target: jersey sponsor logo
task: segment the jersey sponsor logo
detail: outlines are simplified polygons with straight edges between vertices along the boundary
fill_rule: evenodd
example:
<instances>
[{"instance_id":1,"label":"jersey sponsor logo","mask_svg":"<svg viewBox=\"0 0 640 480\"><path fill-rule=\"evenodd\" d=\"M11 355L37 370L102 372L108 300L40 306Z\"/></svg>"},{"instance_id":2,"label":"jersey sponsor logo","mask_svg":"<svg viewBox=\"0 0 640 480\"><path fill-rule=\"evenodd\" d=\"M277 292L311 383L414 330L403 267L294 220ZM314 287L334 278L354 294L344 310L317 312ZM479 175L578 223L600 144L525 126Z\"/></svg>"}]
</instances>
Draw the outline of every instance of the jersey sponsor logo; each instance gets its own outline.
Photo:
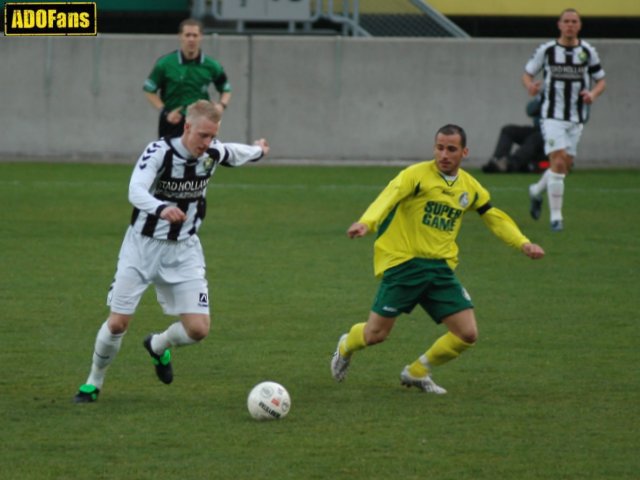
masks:
<instances>
[{"instance_id":1,"label":"jersey sponsor logo","mask_svg":"<svg viewBox=\"0 0 640 480\"><path fill-rule=\"evenodd\" d=\"M97 13L96 2L56 2L46 3L6 3L4 9L5 27L4 32L6 36L97 36Z\"/></svg>"},{"instance_id":2,"label":"jersey sponsor logo","mask_svg":"<svg viewBox=\"0 0 640 480\"><path fill-rule=\"evenodd\" d=\"M189 180L179 180L175 179L169 180L159 180L156 186L155 194L164 197L172 199L196 199L202 197L203 193L209 182L209 178L199 178L201 179Z\"/></svg>"},{"instance_id":3,"label":"jersey sponsor logo","mask_svg":"<svg viewBox=\"0 0 640 480\"><path fill-rule=\"evenodd\" d=\"M209 306L208 299L208 294L206 293L201 292L200 294L199 292L199 298L198 305L202 307L207 307Z\"/></svg>"},{"instance_id":4,"label":"jersey sponsor logo","mask_svg":"<svg viewBox=\"0 0 640 480\"><path fill-rule=\"evenodd\" d=\"M581 80L584 76L587 69L586 65L577 66L575 65L551 65L550 70L553 80Z\"/></svg>"},{"instance_id":5,"label":"jersey sponsor logo","mask_svg":"<svg viewBox=\"0 0 640 480\"><path fill-rule=\"evenodd\" d=\"M457 220L461 217L463 210L453 207L449 205L434 201L428 201L425 207L422 223L427 226L444 231L453 231L455 228Z\"/></svg>"}]
</instances>

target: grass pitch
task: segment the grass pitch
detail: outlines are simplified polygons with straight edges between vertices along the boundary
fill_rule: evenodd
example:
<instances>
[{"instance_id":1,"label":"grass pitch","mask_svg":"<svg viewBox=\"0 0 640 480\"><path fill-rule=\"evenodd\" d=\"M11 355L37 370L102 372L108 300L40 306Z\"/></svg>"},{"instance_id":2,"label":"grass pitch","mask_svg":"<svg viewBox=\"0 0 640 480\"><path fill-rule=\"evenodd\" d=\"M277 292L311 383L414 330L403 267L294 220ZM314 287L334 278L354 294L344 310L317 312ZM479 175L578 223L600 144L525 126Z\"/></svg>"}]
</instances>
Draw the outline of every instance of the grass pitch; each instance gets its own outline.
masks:
<instances>
[{"instance_id":1,"label":"grass pitch","mask_svg":"<svg viewBox=\"0 0 640 480\"><path fill-rule=\"evenodd\" d=\"M430 396L399 386L399 371L443 333L421 310L400 318L388 342L358 353L344 384L336 384L329 374L329 360L339 336L353 323L365 320L376 288L371 266L372 237L349 241L344 232L400 168L394 167L251 167L219 170L210 185L208 217L200 234L207 259L213 314L212 334L203 344L174 351L175 382L169 387L158 382L141 342L149 332L164 329L173 319L162 316L151 288L144 298L96 404L75 406L70 400L88 374L95 333L108 314L104 302L131 209L126 197L131 166L0 163L0 193L3 231L0 240L0 301L3 317L0 326L1 479L210 479L280 478L303 479L636 479L639 471L637 427L640 423L637 286L640 282L640 214L635 204L640 196L640 171L576 171L567 179L564 233L550 233L545 210L539 223L529 219L526 186L537 177L526 175L476 175L493 193L493 203L510 213L528 236L548 251L545 260L534 262L496 240L473 213L466 216L459 239L462 261L457 273L473 297L480 328L480 342L458 360L436 370L434 378L450 392L444 396ZM286 385L292 397L292 412L283 421L260 423L248 417L245 398L253 385L266 378Z\"/></svg>"}]
</instances>

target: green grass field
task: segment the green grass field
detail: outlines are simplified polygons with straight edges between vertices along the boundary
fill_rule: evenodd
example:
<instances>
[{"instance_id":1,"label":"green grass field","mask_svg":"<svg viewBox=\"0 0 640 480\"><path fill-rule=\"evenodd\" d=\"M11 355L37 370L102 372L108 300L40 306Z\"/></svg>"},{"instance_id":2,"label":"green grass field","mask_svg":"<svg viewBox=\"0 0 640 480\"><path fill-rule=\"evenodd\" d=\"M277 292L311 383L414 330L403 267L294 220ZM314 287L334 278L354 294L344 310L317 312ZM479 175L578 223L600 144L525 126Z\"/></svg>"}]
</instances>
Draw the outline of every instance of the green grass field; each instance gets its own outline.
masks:
<instances>
[{"instance_id":1,"label":"green grass field","mask_svg":"<svg viewBox=\"0 0 640 480\"><path fill-rule=\"evenodd\" d=\"M467 215L460 237L461 263L457 273L473 297L480 328L480 343L458 360L436 370L434 378L450 392L442 397L401 388L398 373L443 333L421 310L401 318L388 342L357 354L346 382L337 385L329 374L329 360L339 336L352 324L366 318L377 284L371 273L372 238L348 240L345 232L399 167L252 167L218 170L209 190L208 218L200 234L206 253L214 318L211 334L202 344L174 352L175 382L169 387L158 382L141 342L149 332L164 329L173 319L162 316L152 289L146 294L96 404L76 405L70 400L88 374L96 331L108 314L104 301L131 209L126 197L131 166L25 163L0 163L1 237L0 408L2 416L0 479L419 479L460 480L637 479L639 474L640 376L638 347L640 263L640 214L634 203L640 199L640 171L576 171L567 181L564 233L550 233L546 208L539 223L529 219L526 186L536 175L476 175L493 193L493 203L510 213L529 237L547 250L545 260L534 262L498 241L474 214ZM284 384L292 396L292 411L283 421L257 423L246 413L245 398L253 385L266 378Z\"/></svg>"}]
</instances>

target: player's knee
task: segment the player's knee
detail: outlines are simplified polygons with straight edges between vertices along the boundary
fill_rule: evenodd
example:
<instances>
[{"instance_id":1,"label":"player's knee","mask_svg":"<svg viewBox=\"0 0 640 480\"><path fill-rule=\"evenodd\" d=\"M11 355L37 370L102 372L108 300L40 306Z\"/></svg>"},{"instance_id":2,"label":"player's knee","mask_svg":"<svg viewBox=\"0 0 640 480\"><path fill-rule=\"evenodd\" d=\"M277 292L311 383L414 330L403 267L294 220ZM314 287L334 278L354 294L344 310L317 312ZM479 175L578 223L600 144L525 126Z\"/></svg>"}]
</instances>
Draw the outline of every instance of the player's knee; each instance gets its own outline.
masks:
<instances>
[{"instance_id":1,"label":"player's knee","mask_svg":"<svg viewBox=\"0 0 640 480\"><path fill-rule=\"evenodd\" d=\"M560 151L552 152L550 155L551 170L555 173L562 174L567 174L571 168L573 157L568 154L563 150L558 150Z\"/></svg>"},{"instance_id":2,"label":"player's knee","mask_svg":"<svg viewBox=\"0 0 640 480\"><path fill-rule=\"evenodd\" d=\"M363 333L366 345L372 345L383 342L388 337L394 325L396 318L384 317L372 311L365 325Z\"/></svg>"},{"instance_id":3,"label":"player's knee","mask_svg":"<svg viewBox=\"0 0 640 480\"><path fill-rule=\"evenodd\" d=\"M464 342L470 344L475 344L478 340L478 332L477 328L475 325L462 329L454 334Z\"/></svg>"},{"instance_id":4,"label":"player's knee","mask_svg":"<svg viewBox=\"0 0 640 480\"><path fill-rule=\"evenodd\" d=\"M115 335L121 334L125 333L128 328L129 323L132 315L119 314L114 312L111 312L108 319L107 324L110 332Z\"/></svg>"},{"instance_id":5,"label":"player's knee","mask_svg":"<svg viewBox=\"0 0 640 480\"><path fill-rule=\"evenodd\" d=\"M554 173L566 175L567 174L569 170L566 165L565 163L560 163L556 166L557 167L551 170L554 172Z\"/></svg>"},{"instance_id":6,"label":"player's knee","mask_svg":"<svg viewBox=\"0 0 640 480\"><path fill-rule=\"evenodd\" d=\"M209 316L203 315L196 318L191 318L185 325L185 329L188 335L192 340L196 341L200 341L207 337L210 330L210 320Z\"/></svg>"},{"instance_id":7,"label":"player's knee","mask_svg":"<svg viewBox=\"0 0 640 480\"><path fill-rule=\"evenodd\" d=\"M445 318L442 321L446 326L449 332L467 344L473 344L477 342L478 338L478 327L472 307Z\"/></svg>"},{"instance_id":8,"label":"player's knee","mask_svg":"<svg viewBox=\"0 0 640 480\"><path fill-rule=\"evenodd\" d=\"M198 326L189 330L188 334L190 338L197 342L202 340L207 337L209 332L209 328L208 326L202 325L203 326Z\"/></svg>"},{"instance_id":9,"label":"player's knee","mask_svg":"<svg viewBox=\"0 0 640 480\"><path fill-rule=\"evenodd\" d=\"M390 329L383 328L369 329L365 328L364 334L366 345L372 345L376 344L381 343L387 338L390 332Z\"/></svg>"}]
</instances>

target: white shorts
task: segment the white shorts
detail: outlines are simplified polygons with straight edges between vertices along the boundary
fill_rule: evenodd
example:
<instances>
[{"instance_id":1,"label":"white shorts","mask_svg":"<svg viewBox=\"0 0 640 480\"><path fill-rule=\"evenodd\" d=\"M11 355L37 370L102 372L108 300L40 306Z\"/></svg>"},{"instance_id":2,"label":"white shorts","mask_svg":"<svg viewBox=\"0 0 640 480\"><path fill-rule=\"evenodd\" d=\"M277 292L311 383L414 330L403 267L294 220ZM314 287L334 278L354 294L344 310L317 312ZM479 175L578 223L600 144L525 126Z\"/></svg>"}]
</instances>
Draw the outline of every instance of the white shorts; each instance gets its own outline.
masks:
<instances>
[{"instance_id":1,"label":"white shorts","mask_svg":"<svg viewBox=\"0 0 640 480\"><path fill-rule=\"evenodd\" d=\"M143 294L151 283L155 284L157 299L166 315L178 315L186 313L209 314L208 288L204 256L199 238L195 235L181 242L155 239L138 234L130 227L126 232L119 255L115 277L107 297L107 304L114 313L133 315Z\"/></svg>"},{"instance_id":2,"label":"white shorts","mask_svg":"<svg viewBox=\"0 0 640 480\"><path fill-rule=\"evenodd\" d=\"M545 154L549 154L555 151L564 150L574 158L577 153L577 148L583 129L583 124L553 119L541 119L540 126L545 141L544 146Z\"/></svg>"}]
</instances>

